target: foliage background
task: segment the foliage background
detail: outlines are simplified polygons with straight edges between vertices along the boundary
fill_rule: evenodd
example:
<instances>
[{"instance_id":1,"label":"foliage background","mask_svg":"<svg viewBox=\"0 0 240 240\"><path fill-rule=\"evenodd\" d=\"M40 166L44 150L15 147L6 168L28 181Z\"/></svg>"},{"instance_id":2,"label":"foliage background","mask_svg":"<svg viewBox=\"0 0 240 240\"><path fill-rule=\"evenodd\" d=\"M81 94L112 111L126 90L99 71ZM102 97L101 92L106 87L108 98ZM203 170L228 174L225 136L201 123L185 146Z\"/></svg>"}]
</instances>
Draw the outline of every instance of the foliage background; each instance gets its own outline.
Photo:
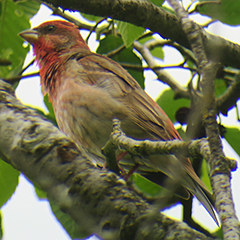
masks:
<instances>
[{"instance_id":1,"label":"foliage background","mask_svg":"<svg viewBox=\"0 0 240 240\"><path fill-rule=\"evenodd\" d=\"M36 200L37 198L32 187L21 177L21 183L11 200L4 205L2 209L4 234L4 239L33 239L41 239L45 238L50 239L71 239L64 232L52 216L48 218L45 211L50 211L48 204L45 200ZM0 77L5 78L13 77L20 73L26 55L30 47L24 44L22 48L23 41L17 34L21 31L30 27L29 19L37 13L40 6L38 2L32 1L22 1L2 0L0 4L0 59L8 59L12 61L12 66L0 67ZM199 8L200 13L212 16L232 26L224 25L218 21L208 27L208 31L221 35L230 40L236 42L240 42L240 28L236 26L240 24L239 14L240 5L237 1L231 0L227 0L220 6L211 6L210 8L205 6ZM156 80L156 76L151 71L145 71L146 82L141 73L132 73L142 86L146 86L146 90L154 98L156 98L173 122L175 116L174 112L181 106L188 104L185 100L174 101L172 92L168 90L163 91L168 87ZM122 55L116 56L114 60L123 61L125 58L132 59L131 42L143 33L143 29L132 26L122 22L117 22L117 26L122 35L123 39L119 38L113 41L113 35L110 35L106 38L100 41L99 53L105 53L112 49L117 48L124 40L125 45L130 46ZM44 104L41 94L38 77L35 78L22 80L17 89L17 96L26 104L32 107L41 109L47 113L47 109ZM2 161L0 163L0 204L1 206L8 200L15 190L18 183L18 179L19 173ZM236 107L229 112L228 118L221 116L222 122L228 129L225 137L228 142L235 150L237 154L229 147L226 150L228 156L236 158L240 155L239 148L240 136L239 123L236 119ZM174 49L170 47L164 47L162 48L156 48L152 54L156 57L158 62L163 65L167 64L172 65L178 64L182 59L181 55ZM175 68L166 70L176 79L179 81L181 85L186 85L190 78L190 73L184 69ZM204 224L213 230L215 226L210 218L206 222L207 214L195 200L194 205L194 215ZM41 7L40 13L31 20L33 27L44 21L52 19L59 19L59 17L49 16L51 12L45 7ZM237 184L240 178L238 173L233 173L233 192L237 210L238 216L240 216L240 198L237 188ZM98 42L95 41L96 35L92 34L88 44L94 52L98 46ZM167 212L181 218L181 207L179 206L173 210ZM195 15L193 17L202 23L206 22L208 18ZM220 94L225 90L225 86L220 84L215 87ZM26 64L30 62L32 58L32 53L30 53L26 60ZM28 69L28 72L36 72L36 66ZM133 63L140 63L139 59L134 56ZM83 37L87 36L87 31L82 31ZM79 15L71 12L75 17L79 18ZM185 0L184 4L185 6L189 3ZM156 4L161 4L157 0ZM110 45L114 42L114 46ZM225 146L229 145L225 142ZM18 235L14 236L14 232ZM160 96L160 89L162 92Z\"/></svg>"}]
</instances>

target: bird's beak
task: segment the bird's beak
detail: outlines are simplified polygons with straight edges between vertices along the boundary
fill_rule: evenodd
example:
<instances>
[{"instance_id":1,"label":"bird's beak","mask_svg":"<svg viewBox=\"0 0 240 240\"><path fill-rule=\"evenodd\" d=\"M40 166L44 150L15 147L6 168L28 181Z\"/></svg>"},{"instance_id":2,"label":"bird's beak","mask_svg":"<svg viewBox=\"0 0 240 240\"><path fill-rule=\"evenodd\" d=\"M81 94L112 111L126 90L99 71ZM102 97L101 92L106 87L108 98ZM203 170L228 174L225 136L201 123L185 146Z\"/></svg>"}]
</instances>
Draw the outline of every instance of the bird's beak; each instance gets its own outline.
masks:
<instances>
[{"instance_id":1,"label":"bird's beak","mask_svg":"<svg viewBox=\"0 0 240 240\"><path fill-rule=\"evenodd\" d=\"M37 30L33 29L28 29L30 30L26 30L19 33L20 36L24 39L31 44L32 44L36 41L38 40L38 34Z\"/></svg>"}]
</instances>

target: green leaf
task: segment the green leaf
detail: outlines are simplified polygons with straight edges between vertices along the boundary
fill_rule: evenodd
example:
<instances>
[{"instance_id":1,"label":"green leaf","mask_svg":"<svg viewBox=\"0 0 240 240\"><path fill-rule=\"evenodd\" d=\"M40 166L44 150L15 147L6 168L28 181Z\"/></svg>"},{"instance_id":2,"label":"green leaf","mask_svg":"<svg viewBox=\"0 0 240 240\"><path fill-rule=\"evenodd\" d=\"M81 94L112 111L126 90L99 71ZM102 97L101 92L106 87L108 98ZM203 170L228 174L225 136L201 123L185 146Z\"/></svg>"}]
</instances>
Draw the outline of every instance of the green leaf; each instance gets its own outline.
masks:
<instances>
[{"instance_id":1,"label":"green leaf","mask_svg":"<svg viewBox=\"0 0 240 240\"><path fill-rule=\"evenodd\" d=\"M0 3L0 49L0 59L5 59L11 62L11 66L0 66L0 77L5 78L12 77L18 74L22 68L24 61L25 57L29 50L29 47L22 47L24 40L19 36L17 36L19 32L25 29L30 28L29 18L33 16L37 11L40 5L40 3L33 1L21 1L15 2L11 0L5 0Z\"/></svg>"},{"instance_id":2,"label":"green leaf","mask_svg":"<svg viewBox=\"0 0 240 240\"><path fill-rule=\"evenodd\" d=\"M163 60L164 58L164 52L162 47L160 46L155 47L154 49L150 50L150 51L154 57L158 58Z\"/></svg>"},{"instance_id":3,"label":"green leaf","mask_svg":"<svg viewBox=\"0 0 240 240\"><path fill-rule=\"evenodd\" d=\"M240 23L240 13L239 15L240 9L240 2L235 0L220 0L222 1L216 0L201 0L199 5L197 6L197 10L200 14L209 16L214 19L217 19L222 22L231 25L239 25Z\"/></svg>"},{"instance_id":4,"label":"green leaf","mask_svg":"<svg viewBox=\"0 0 240 240\"><path fill-rule=\"evenodd\" d=\"M39 199L44 200L42 199L47 199L47 195L45 191L41 190L40 188L35 185L34 184L35 190L35 191Z\"/></svg>"},{"instance_id":5,"label":"green leaf","mask_svg":"<svg viewBox=\"0 0 240 240\"><path fill-rule=\"evenodd\" d=\"M29 21L36 13L37 13L39 9L41 4L37 1L31 0L32 1L24 0L20 0L22 1L17 1L17 4L18 8L22 11L21 15L23 13L25 17L27 17Z\"/></svg>"},{"instance_id":6,"label":"green leaf","mask_svg":"<svg viewBox=\"0 0 240 240\"><path fill-rule=\"evenodd\" d=\"M216 232L213 233L214 236L215 234L218 238L223 239L224 239L223 232L222 228L218 228Z\"/></svg>"},{"instance_id":7,"label":"green leaf","mask_svg":"<svg viewBox=\"0 0 240 240\"><path fill-rule=\"evenodd\" d=\"M209 167L206 161L204 160L203 159L202 166L202 170L201 179L207 188L210 190L212 189L211 186L209 175Z\"/></svg>"},{"instance_id":8,"label":"green leaf","mask_svg":"<svg viewBox=\"0 0 240 240\"><path fill-rule=\"evenodd\" d=\"M187 60L186 63L187 67L192 68L194 68L195 65L192 60Z\"/></svg>"},{"instance_id":9,"label":"green leaf","mask_svg":"<svg viewBox=\"0 0 240 240\"><path fill-rule=\"evenodd\" d=\"M165 0L151 0L149 1L158 6L162 6L162 5Z\"/></svg>"},{"instance_id":10,"label":"green leaf","mask_svg":"<svg viewBox=\"0 0 240 240\"><path fill-rule=\"evenodd\" d=\"M151 41L155 39L153 35L149 36L150 35L146 36L146 34L144 37L144 35L137 41L142 44L142 45L149 41Z\"/></svg>"},{"instance_id":11,"label":"green leaf","mask_svg":"<svg viewBox=\"0 0 240 240\"><path fill-rule=\"evenodd\" d=\"M100 40L100 42L99 46L97 50L97 53L102 54L106 54L118 48L123 45L123 41L120 37L116 37L112 35L107 35L104 39ZM134 53L132 48L131 47L121 51L117 54L112 57L112 59L121 64L122 63L126 63L138 66L142 66L142 63L138 56ZM145 79L143 75L143 70L139 71L136 71L131 69L127 69L130 74L136 79L142 88L144 88L144 81Z\"/></svg>"},{"instance_id":12,"label":"green leaf","mask_svg":"<svg viewBox=\"0 0 240 240\"><path fill-rule=\"evenodd\" d=\"M169 90L165 90L158 98L156 102L159 104L159 105L165 112L168 116L172 122L174 122L176 121L175 116L176 111L181 107L189 107L190 103L190 100L186 99L180 99L174 100L174 91L171 89L167 89Z\"/></svg>"},{"instance_id":13,"label":"green leaf","mask_svg":"<svg viewBox=\"0 0 240 240\"><path fill-rule=\"evenodd\" d=\"M226 132L224 136L227 141L238 155L239 157L240 155L240 130L237 128L231 128L227 127L226 130Z\"/></svg>"},{"instance_id":14,"label":"green leaf","mask_svg":"<svg viewBox=\"0 0 240 240\"><path fill-rule=\"evenodd\" d=\"M131 177L131 179L136 185L140 190L141 192L145 193L145 194L153 197L160 196L161 196L165 194L167 190L158 185L142 176L136 173L134 173Z\"/></svg>"},{"instance_id":15,"label":"green leaf","mask_svg":"<svg viewBox=\"0 0 240 240\"><path fill-rule=\"evenodd\" d=\"M225 81L222 79L216 79L214 83L215 87L215 93L216 97L219 97L220 96L226 91L227 87L226 81Z\"/></svg>"},{"instance_id":16,"label":"green leaf","mask_svg":"<svg viewBox=\"0 0 240 240\"><path fill-rule=\"evenodd\" d=\"M91 15L83 13L81 13L82 17L88 20L89 21L96 22L100 20L101 18L102 20L102 17Z\"/></svg>"},{"instance_id":17,"label":"green leaf","mask_svg":"<svg viewBox=\"0 0 240 240\"><path fill-rule=\"evenodd\" d=\"M54 111L52 105L49 101L48 95L47 93L44 97L44 102L48 110L50 115L54 116Z\"/></svg>"},{"instance_id":18,"label":"green leaf","mask_svg":"<svg viewBox=\"0 0 240 240\"><path fill-rule=\"evenodd\" d=\"M48 95L47 93L44 97L44 102L49 112L46 116L43 112L42 114L46 117L52 122L56 125L57 125L57 124L54 111L52 105L49 101Z\"/></svg>"},{"instance_id":19,"label":"green leaf","mask_svg":"<svg viewBox=\"0 0 240 240\"><path fill-rule=\"evenodd\" d=\"M5 162L1 160L0 161L0 206L1 208L3 204L7 202L14 192L18 184L19 175L20 173L10 165Z\"/></svg>"},{"instance_id":20,"label":"green leaf","mask_svg":"<svg viewBox=\"0 0 240 240\"><path fill-rule=\"evenodd\" d=\"M124 43L126 47L127 48L131 46L134 41L135 40L143 34L145 30L144 28L136 26L132 24L126 22L118 21L117 23L117 27L120 32Z\"/></svg>"},{"instance_id":21,"label":"green leaf","mask_svg":"<svg viewBox=\"0 0 240 240\"><path fill-rule=\"evenodd\" d=\"M58 205L53 201L50 201L49 199L49 201L52 211L64 228L68 233L70 235L71 239L80 238L80 239L88 237L88 236L92 234L88 232L87 229L83 228L82 228L77 224L75 222L70 216L61 211Z\"/></svg>"}]
</instances>

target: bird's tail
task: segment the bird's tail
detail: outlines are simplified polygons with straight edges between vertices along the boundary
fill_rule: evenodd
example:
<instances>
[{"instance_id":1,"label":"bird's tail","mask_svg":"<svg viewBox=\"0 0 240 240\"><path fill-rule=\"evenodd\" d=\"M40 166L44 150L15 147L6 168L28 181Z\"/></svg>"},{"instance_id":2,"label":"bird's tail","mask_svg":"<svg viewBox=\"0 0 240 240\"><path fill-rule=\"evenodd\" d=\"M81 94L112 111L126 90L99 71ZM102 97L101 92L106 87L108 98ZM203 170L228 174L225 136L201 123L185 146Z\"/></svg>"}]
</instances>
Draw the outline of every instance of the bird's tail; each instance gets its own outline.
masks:
<instances>
[{"instance_id":1,"label":"bird's tail","mask_svg":"<svg viewBox=\"0 0 240 240\"><path fill-rule=\"evenodd\" d=\"M200 185L196 183L195 186L196 184L195 192L192 192L203 205L205 208L209 213L212 217L218 226L219 226L219 222L213 206L214 206L212 195L211 196L210 192L206 191Z\"/></svg>"}]
</instances>

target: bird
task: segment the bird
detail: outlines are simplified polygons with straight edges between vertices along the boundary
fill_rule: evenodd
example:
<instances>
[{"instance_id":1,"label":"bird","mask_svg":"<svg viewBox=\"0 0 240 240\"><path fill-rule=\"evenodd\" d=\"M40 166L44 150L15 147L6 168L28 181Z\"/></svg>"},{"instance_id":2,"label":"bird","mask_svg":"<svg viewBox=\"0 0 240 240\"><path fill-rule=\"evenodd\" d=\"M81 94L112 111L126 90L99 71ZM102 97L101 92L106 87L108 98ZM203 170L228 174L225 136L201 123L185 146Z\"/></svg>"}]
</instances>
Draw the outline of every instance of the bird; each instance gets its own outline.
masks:
<instances>
[{"instance_id":1,"label":"bird","mask_svg":"<svg viewBox=\"0 0 240 240\"><path fill-rule=\"evenodd\" d=\"M72 23L61 20L56 20L43 23L32 29L22 31L19 35L33 46L33 51L40 70L41 88L44 95L48 94L49 100L52 104L59 129L77 144L79 148L85 151L100 164L104 164L105 158L101 150L109 138L112 128L112 121L114 117L120 120L122 129L127 136L137 140L167 141L176 139L182 140L169 118L161 108L141 87L138 83L120 64L105 56L92 52L83 39L77 26ZM168 177L176 186L180 184L183 190L179 195L187 199L191 194L196 196L218 225L218 221L214 209L212 195L197 175L194 170L189 159L180 155L166 154L162 155L143 156L135 158L130 156L119 160L119 165L128 169L137 165L137 171L148 179L158 184L162 173Z\"/></svg>"}]
</instances>

